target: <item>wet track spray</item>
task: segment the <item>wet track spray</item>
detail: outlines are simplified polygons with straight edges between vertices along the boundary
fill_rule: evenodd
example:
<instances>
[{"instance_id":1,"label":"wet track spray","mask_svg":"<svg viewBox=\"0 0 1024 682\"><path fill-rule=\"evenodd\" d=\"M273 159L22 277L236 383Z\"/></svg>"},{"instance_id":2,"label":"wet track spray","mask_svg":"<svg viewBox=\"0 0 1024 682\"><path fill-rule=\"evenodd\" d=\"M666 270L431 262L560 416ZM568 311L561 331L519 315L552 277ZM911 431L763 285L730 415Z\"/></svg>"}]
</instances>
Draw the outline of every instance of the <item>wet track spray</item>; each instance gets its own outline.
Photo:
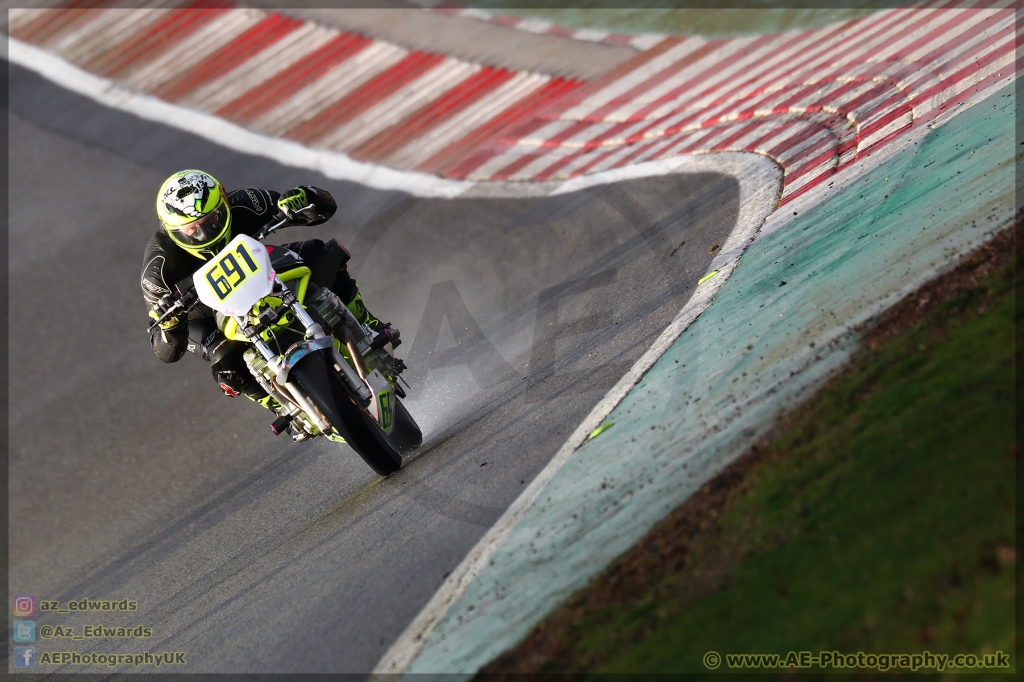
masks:
<instances>
[{"instance_id":1,"label":"wet track spray","mask_svg":"<svg viewBox=\"0 0 1024 682\"><path fill-rule=\"evenodd\" d=\"M203 139L97 105L11 65L10 129L11 253L11 584L47 599L129 597L140 602L135 619L154 628L148 650L188 651L190 671L368 671L464 555L562 445L569 433L653 342L686 302L736 224L741 199L739 181L723 173L699 172L635 179L549 197L429 199L366 188L228 150ZM351 267L372 310L402 329L412 412L424 428L427 441L400 473L382 482L349 450L321 441L299 444L271 437L262 408L220 396L205 364L193 357L165 367L149 352L138 280L142 248L154 228L152 194L167 174L186 167L204 168L230 187L257 186L282 190L303 182L325 187L339 200L339 215L320 229L279 233L277 241L336 237L353 251ZM135 650L129 643L105 643L107 652Z\"/></svg>"}]
</instances>

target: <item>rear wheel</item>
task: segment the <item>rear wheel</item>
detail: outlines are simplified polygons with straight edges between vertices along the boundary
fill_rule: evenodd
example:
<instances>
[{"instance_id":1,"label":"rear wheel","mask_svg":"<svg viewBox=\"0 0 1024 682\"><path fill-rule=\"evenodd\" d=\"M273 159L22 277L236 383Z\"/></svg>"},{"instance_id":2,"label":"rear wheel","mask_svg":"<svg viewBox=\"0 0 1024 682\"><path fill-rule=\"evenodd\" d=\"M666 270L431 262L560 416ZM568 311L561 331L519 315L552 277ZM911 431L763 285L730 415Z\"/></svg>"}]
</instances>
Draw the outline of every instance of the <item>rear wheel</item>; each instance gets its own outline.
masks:
<instances>
[{"instance_id":1,"label":"rear wheel","mask_svg":"<svg viewBox=\"0 0 1024 682\"><path fill-rule=\"evenodd\" d=\"M328 371L322 352L315 352L305 357L291 370L290 380L298 383L331 425L378 475L386 476L399 470L403 461L399 451L370 415L356 404L338 377Z\"/></svg>"}]
</instances>

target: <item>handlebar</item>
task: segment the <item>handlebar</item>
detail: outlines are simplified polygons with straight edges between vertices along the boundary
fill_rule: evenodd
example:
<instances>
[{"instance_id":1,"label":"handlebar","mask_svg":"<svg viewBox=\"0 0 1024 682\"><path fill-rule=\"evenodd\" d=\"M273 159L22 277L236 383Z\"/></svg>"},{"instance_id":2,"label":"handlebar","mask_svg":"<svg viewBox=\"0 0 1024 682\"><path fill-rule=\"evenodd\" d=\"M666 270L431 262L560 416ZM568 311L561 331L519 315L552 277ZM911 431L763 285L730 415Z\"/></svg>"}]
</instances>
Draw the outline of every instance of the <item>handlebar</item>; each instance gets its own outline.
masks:
<instances>
[{"instance_id":1,"label":"handlebar","mask_svg":"<svg viewBox=\"0 0 1024 682\"><path fill-rule=\"evenodd\" d=\"M260 240L268 236L277 230L287 226L289 219L283 212L279 211L274 217L254 234L253 233L253 238Z\"/></svg>"},{"instance_id":2,"label":"handlebar","mask_svg":"<svg viewBox=\"0 0 1024 682\"><path fill-rule=\"evenodd\" d=\"M190 310L198 300L198 296L193 289L189 288L183 293L176 293L174 303L166 312L157 319L151 322L147 329L147 333L150 332L179 311Z\"/></svg>"},{"instance_id":3,"label":"handlebar","mask_svg":"<svg viewBox=\"0 0 1024 682\"><path fill-rule=\"evenodd\" d=\"M152 332L152 330L161 324L167 319L184 307L179 298L164 314L157 319L151 322L147 328L147 332Z\"/></svg>"},{"instance_id":4,"label":"handlebar","mask_svg":"<svg viewBox=\"0 0 1024 682\"><path fill-rule=\"evenodd\" d=\"M278 211L269 222L262 227L253 236L256 240L261 240L268 236L279 229L293 225L301 224L294 221L294 216L301 215L311 222L312 218L305 212L312 210L315 211L315 205L311 203L301 209L293 212L292 216L289 216L282 211Z\"/></svg>"}]
</instances>

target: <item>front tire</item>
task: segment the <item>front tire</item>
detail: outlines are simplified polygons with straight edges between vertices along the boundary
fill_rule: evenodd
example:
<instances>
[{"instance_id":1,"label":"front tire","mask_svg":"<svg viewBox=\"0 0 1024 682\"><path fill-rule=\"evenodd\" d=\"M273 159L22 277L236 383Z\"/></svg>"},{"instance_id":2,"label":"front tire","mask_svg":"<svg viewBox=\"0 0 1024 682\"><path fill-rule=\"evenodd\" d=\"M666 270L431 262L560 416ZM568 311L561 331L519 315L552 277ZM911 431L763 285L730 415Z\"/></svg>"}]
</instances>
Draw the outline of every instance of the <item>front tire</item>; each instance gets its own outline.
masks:
<instances>
[{"instance_id":1,"label":"front tire","mask_svg":"<svg viewBox=\"0 0 1024 682\"><path fill-rule=\"evenodd\" d=\"M387 476L399 470L402 464L401 454L371 416L354 401L349 392L341 383L340 379L329 372L322 352L315 352L300 360L291 371L290 381L296 381L305 391L310 400L323 414L327 420L352 448L378 475Z\"/></svg>"},{"instance_id":2,"label":"front tire","mask_svg":"<svg viewBox=\"0 0 1024 682\"><path fill-rule=\"evenodd\" d=\"M420 428L411 415L399 399L395 396L395 421L390 439L401 453L406 453L419 447L422 443L422 434Z\"/></svg>"}]
</instances>

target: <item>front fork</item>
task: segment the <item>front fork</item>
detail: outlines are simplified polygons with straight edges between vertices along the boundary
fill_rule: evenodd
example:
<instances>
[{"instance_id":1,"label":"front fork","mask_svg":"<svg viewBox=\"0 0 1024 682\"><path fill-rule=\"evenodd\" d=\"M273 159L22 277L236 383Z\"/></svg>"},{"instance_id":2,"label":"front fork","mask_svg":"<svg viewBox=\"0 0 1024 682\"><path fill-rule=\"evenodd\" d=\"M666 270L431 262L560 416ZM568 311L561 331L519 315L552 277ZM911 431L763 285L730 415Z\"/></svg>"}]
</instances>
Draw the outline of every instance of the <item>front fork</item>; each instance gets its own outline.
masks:
<instances>
[{"instance_id":1,"label":"front fork","mask_svg":"<svg viewBox=\"0 0 1024 682\"><path fill-rule=\"evenodd\" d=\"M353 341L347 342L354 362L361 371L353 370L334 346L332 336L328 335L303 307L294 294L276 274L275 282L281 289L282 300L305 328L305 341L292 347L282 357L274 352L260 336L256 328L250 325L244 316L234 316L238 326L265 360L276 378L271 386L261 377L256 377L265 390L280 401L282 397L308 414L321 432L327 432L333 428L296 383L288 380L289 371L307 354L320 350L330 352L336 370L340 372L342 379L364 407L372 400L371 392L365 381L365 367ZM353 338L351 332L346 328L346 340Z\"/></svg>"}]
</instances>

